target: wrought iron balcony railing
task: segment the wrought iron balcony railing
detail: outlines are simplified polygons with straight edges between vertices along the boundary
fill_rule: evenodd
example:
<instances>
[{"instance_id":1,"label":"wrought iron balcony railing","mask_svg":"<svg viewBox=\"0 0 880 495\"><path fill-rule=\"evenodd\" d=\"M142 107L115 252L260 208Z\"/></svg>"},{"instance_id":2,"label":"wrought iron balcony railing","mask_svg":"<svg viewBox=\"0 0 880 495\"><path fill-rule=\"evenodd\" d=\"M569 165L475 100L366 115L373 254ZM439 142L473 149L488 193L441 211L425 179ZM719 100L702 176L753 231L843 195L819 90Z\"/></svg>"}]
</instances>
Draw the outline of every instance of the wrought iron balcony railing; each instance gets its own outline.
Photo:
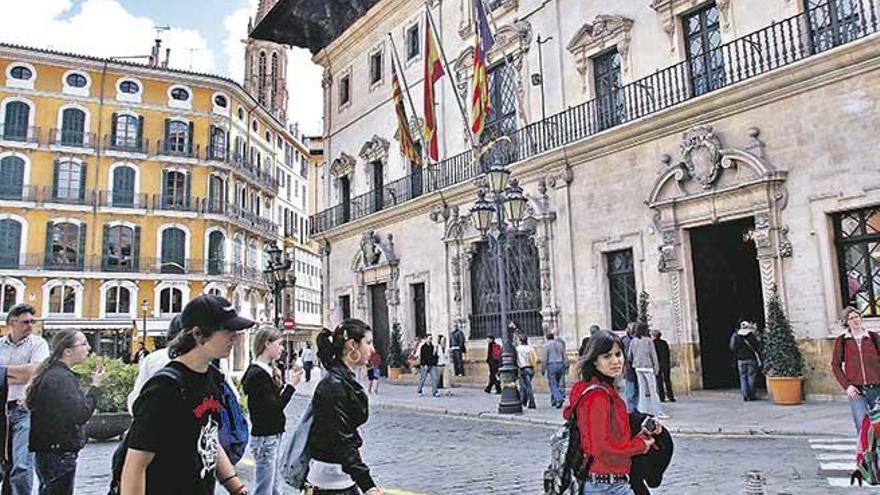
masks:
<instances>
[{"instance_id":1,"label":"wrought iron balcony railing","mask_svg":"<svg viewBox=\"0 0 880 495\"><path fill-rule=\"evenodd\" d=\"M311 234L318 234L380 210L398 205L421 195L462 183L479 175L493 162L514 163L583 139L612 128L678 105L698 97L758 76L878 32L878 20L873 0L830 0L828 4L812 7L809 11L783 20L719 46L708 55L712 60L723 59L723 70L713 72L710 79L699 71L706 55L688 59L625 85L608 95L593 99L511 132L503 132L490 128L483 134L490 139L505 137L479 160L474 160L471 149L443 159L437 166L422 170L384 185L380 190L371 190L313 215L310 224Z\"/></svg>"},{"instance_id":2,"label":"wrought iron balcony railing","mask_svg":"<svg viewBox=\"0 0 880 495\"><path fill-rule=\"evenodd\" d=\"M158 139L156 149L158 155L187 158L199 158L200 154L200 145L192 143L191 141L171 140L166 140Z\"/></svg>"},{"instance_id":3,"label":"wrought iron balcony railing","mask_svg":"<svg viewBox=\"0 0 880 495\"><path fill-rule=\"evenodd\" d=\"M0 183L0 200L17 201L37 201L41 196L43 189L41 186L27 185L19 185L7 183Z\"/></svg>"},{"instance_id":4,"label":"wrought iron balcony railing","mask_svg":"<svg viewBox=\"0 0 880 495\"><path fill-rule=\"evenodd\" d=\"M40 144L40 127L22 125L11 122L0 122L0 139L7 141L12 141L33 144Z\"/></svg>"},{"instance_id":5,"label":"wrought iron balcony railing","mask_svg":"<svg viewBox=\"0 0 880 495\"><path fill-rule=\"evenodd\" d=\"M112 191L102 190L97 193L98 206L120 208L146 209L151 207L151 195L147 193L135 193L129 190L118 190Z\"/></svg>"},{"instance_id":6,"label":"wrought iron balcony railing","mask_svg":"<svg viewBox=\"0 0 880 495\"><path fill-rule=\"evenodd\" d=\"M79 148L90 149L94 149L96 144L94 133L82 131L65 129L54 128L50 130L49 143L56 145Z\"/></svg>"},{"instance_id":7,"label":"wrought iron balcony railing","mask_svg":"<svg viewBox=\"0 0 880 495\"><path fill-rule=\"evenodd\" d=\"M148 154L148 142L140 137L138 136L123 136L118 134L114 136L109 134L104 136L103 142L104 150L144 154Z\"/></svg>"}]
</instances>

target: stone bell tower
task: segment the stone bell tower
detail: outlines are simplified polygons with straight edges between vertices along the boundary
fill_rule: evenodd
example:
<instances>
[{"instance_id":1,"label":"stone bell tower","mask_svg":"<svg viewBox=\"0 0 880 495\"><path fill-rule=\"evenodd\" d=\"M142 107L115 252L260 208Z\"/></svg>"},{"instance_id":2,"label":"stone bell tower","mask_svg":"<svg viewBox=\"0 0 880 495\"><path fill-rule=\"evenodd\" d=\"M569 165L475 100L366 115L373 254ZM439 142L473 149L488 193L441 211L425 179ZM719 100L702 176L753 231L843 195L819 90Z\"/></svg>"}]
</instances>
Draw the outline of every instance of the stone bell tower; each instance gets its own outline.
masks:
<instances>
[{"instance_id":1,"label":"stone bell tower","mask_svg":"<svg viewBox=\"0 0 880 495\"><path fill-rule=\"evenodd\" d=\"M283 123L287 124L287 111L288 95L286 74L288 61L287 56L287 46L266 41L249 38L243 41L246 45L245 54L245 65L244 88L257 99L260 104ZM248 33L252 31L254 25L269 12L278 0L260 0L255 19L249 20Z\"/></svg>"}]
</instances>

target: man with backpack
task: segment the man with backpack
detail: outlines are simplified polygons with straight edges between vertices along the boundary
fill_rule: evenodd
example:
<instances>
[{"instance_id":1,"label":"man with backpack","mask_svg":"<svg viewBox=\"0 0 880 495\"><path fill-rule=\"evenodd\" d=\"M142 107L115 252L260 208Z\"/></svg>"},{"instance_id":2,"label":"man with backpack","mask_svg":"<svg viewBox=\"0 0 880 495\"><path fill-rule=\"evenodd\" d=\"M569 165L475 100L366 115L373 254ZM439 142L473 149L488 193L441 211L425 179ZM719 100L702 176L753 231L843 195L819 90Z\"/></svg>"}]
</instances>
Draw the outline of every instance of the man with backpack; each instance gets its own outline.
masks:
<instances>
[{"instance_id":1,"label":"man with backpack","mask_svg":"<svg viewBox=\"0 0 880 495\"><path fill-rule=\"evenodd\" d=\"M880 353L878 349L880 338L877 334L864 329L861 314L853 306L843 309L841 321L846 331L836 339L832 356L832 371L837 381L847 394L853 421L858 434L864 417L880 398Z\"/></svg>"},{"instance_id":2,"label":"man with backpack","mask_svg":"<svg viewBox=\"0 0 880 495\"><path fill-rule=\"evenodd\" d=\"M170 353L176 357L146 383L134 404L134 420L125 441L127 449L121 476L120 492L124 495L142 495L184 493L196 495L213 495L216 479L231 495L247 495L248 490L236 474L232 463L221 445L221 416L231 414L225 409L223 385L212 371L212 361L227 357L236 340L236 333L254 325L253 321L238 316L232 304L221 296L203 295L192 300L181 313L181 332L171 346Z\"/></svg>"},{"instance_id":3,"label":"man with backpack","mask_svg":"<svg viewBox=\"0 0 880 495\"><path fill-rule=\"evenodd\" d=\"M489 368L489 382L484 391L489 394L494 386L496 395L501 393L501 385L498 374L502 363L502 348L495 340L494 335L489 335L486 361Z\"/></svg>"}]
</instances>

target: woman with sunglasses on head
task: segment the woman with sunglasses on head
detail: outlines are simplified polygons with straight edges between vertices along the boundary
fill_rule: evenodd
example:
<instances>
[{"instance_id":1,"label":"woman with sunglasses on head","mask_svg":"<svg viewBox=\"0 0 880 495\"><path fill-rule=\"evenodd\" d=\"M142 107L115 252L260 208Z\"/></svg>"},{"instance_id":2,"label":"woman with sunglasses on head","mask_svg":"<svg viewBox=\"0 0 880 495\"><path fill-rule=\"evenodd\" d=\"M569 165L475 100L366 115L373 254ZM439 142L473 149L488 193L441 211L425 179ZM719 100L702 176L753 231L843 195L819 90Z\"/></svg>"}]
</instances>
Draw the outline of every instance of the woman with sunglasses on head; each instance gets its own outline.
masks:
<instances>
[{"instance_id":1,"label":"woman with sunglasses on head","mask_svg":"<svg viewBox=\"0 0 880 495\"><path fill-rule=\"evenodd\" d=\"M649 452L655 441L650 434L660 433L660 426L653 432L643 431L634 437L631 433L626 405L613 383L623 373L624 359L623 346L619 337L608 331L601 330L591 337L579 366L580 381L574 384L563 414L566 419L575 414L584 461L591 460L581 490L581 494L633 495L629 482L629 476L633 457Z\"/></svg>"},{"instance_id":2,"label":"woman with sunglasses on head","mask_svg":"<svg viewBox=\"0 0 880 495\"><path fill-rule=\"evenodd\" d=\"M317 337L317 356L325 366L326 374L318 384L313 394L312 405L314 418L307 441L311 456L307 481L314 489L314 495L330 494L337 495L383 495L371 477L369 467L362 461L359 450L363 443L357 429L368 420L368 402L367 395L355 376L354 369L366 366L373 349L373 338L371 328L360 319L346 319L333 330L323 329Z\"/></svg>"},{"instance_id":3,"label":"woman with sunglasses on head","mask_svg":"<svg viewBox=\"0 0 880 495\"><path fill-rule=\"evenodd\" d=\"M35 453L35 467L40 486L39 495L73 495L77 459L79 451L85 446L86 439L83 427L93 414L100 396L99 386L104 377L103 367L97 367L92 378L92 385L85 393L80 389L77 377L71 367L84 361L89 355L90 347L83 332L65 329L60 331L52 338L52 353L36 370L26 393L26 404L31 413L31 425L29 443L30 450Z\"/></svg>"}]
</instances>

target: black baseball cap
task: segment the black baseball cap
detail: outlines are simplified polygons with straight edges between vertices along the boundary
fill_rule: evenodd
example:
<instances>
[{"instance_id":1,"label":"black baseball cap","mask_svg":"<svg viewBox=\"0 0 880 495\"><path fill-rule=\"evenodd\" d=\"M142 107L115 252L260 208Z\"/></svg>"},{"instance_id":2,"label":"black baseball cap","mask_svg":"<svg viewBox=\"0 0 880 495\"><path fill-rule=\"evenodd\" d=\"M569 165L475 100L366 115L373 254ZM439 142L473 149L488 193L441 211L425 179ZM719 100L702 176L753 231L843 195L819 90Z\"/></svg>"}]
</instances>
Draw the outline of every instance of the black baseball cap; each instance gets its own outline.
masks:
<instances>
[{"instance_id":1,"label":"black baseball cap","mask_svg":"<svg viewBox=\"0 0 880 495\"><path fill-rule=\"evenodd\" d=\"M189 302L184 308L180 316L182 328L191 328L197 326L203 328L218 328L233 331L240 331L255 326L255 321L239 316L231 302L220 296L205 294L197 297Z\"/></svg>"}]
</instances>

